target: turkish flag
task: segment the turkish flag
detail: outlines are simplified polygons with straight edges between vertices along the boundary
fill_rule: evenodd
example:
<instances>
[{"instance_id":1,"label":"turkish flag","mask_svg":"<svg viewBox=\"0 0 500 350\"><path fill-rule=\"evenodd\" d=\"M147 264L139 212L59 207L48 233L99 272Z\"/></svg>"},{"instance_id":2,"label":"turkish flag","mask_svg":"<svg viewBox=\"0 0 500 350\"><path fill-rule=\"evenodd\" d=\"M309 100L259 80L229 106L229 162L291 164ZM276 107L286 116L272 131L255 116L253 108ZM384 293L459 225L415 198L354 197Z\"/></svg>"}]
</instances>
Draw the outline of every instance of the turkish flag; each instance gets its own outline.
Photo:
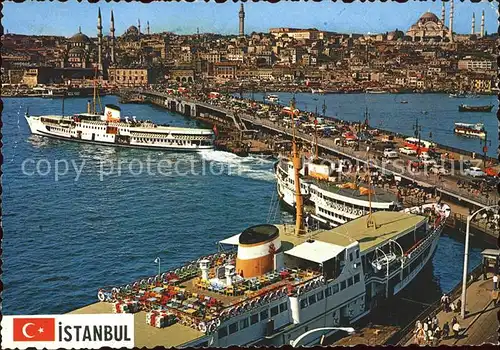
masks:
<instances>
[{"instance_id":1,"label":"turkish flag","mask_svg":"<svg viewBox=\"0 0 500 350\"><path fill-rule=\"evenodd\" d=\"M55 341L55 318L15 318L13 321L13 341Z\"/></svg>"}]
</instances>

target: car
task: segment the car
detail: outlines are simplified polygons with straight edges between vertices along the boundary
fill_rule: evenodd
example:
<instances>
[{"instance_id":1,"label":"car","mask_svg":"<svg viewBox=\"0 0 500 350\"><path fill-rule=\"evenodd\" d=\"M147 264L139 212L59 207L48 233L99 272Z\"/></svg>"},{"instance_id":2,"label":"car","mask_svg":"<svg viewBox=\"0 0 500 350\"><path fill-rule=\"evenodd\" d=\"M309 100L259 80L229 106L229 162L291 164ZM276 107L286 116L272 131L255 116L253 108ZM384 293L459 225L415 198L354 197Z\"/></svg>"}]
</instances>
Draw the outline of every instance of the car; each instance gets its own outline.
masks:
<instances>
[{"instance_id":1,"label":"car","mask_svg":"<svg viewBox=\"0 0 500 350\"><path fill-rule=\"evenodd\" d=\"M472 177L482 177L486 175L479 167L469 167L469 168L464 170L464 173Z\"/></svg>"},{"instance_id":2,"label":"car","mask_svg":"<svg viewBox=\"0 0 500 350\"><path fill-rule=\"evenodd\" d=\"M408 147L402 147L404 148L399 148L399 152L403 154L410 155L416 155L417 153L417 151Z\"/></svg>"},{"instance_id":3,"label":"car","mask_svg":"<svg viewBox=\"0 0 500 350\"><path fill-rule=\"evenodd\" d=\"M398 156L397 152L392 149L388 148L386 150L385 148L383 153L385 158L391 159L398 158Z\"/></svg>"},{"instance_id":4,"label":"car","mask_svg":"<svg viewBox=\"0 0 500 350\"><path fill-rule=\"evenodd\" d=\"M450 171L441 165L433 165L431 169L430 170L432 173L437 174L446 175L450 175L451 173Z\"/></svg>"}]
</instances>

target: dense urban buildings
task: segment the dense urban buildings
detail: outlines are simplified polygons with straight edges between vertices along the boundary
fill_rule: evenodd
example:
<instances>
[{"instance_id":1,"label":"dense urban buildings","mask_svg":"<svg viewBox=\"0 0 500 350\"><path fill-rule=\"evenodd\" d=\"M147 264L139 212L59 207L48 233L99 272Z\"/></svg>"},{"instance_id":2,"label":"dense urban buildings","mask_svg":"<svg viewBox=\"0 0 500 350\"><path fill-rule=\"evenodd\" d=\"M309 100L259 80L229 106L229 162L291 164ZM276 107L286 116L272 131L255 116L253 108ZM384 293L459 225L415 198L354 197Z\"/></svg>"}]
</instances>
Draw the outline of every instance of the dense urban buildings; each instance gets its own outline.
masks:
<instances>
[{"instance_id":1,"label":"dense urban buildings","mask_svg":"<svg viewBox=\"0 0 500 350\"><path fill-rule=\"evenodd\" d=\"M2 83L33 86L52 83L85 84L96 78L109 86L138 86L151 84L174 83L186 84L211 82L254 86L296 82L302 90L308 86L333 91L358 91L370 88L380 88L390 91L465 91L479 93L491 93L495 88L497 34L489 36L484 27L485 13L481 13L480 30L476 28L475 15L472 15L471 34L453 33L454 4L451 0L447 20L445 3L440 16L427 11L406 28L396 28L391 32L372 34L348 34L324 31L313 28L271 28L268 33L245 33L245 12L242 4L237 15L239 20L237 35L224 35L201 33L182 35L168 32L151 33L148 20L145 33L141 29L140 20L120 35L115 28L115 14L110 14L109 35L103 35L103 18L99 9L97 16L96 38L79 31L70 38L51 36L30 36L7 34L3 36Z\"/></svg>"}]
</instances>

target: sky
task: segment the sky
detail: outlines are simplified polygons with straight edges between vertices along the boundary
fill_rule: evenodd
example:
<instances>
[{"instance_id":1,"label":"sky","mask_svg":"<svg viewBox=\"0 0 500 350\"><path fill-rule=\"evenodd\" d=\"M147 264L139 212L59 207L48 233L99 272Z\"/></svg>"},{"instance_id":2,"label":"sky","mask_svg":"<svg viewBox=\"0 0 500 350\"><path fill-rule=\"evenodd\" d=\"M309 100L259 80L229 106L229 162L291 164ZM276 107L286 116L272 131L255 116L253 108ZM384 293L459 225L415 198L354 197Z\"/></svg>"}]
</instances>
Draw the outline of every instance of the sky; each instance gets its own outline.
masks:
<instances>
[{"instance_id":1,"label":"sky","mask_svg":"<svg viewBox=\"0 0 500 350\"><path fill-rule=\"evenodd\" d=\"M146 4L135 2L101 2L94 4L70 0L64 3L56 2L40 2L27 0L23 3L3 2L3 27L10 33L40 35L57 35L70 36L78 32L78 26L89 36L96 36L97 12L100 6L103 19L103 31L105 35L109 33L110 11L114 11L116 35L121 35L131 25L136 25L139 18L141 22L141 31L145 32L147 20L150 22L151 32L171 31L180 34L188 34L195 33L198 27L201 33L206 32L226 34L238 34L238 15L240 4L229 1L223 4L209 3L198 0L192 3L178 2L158 2ZM261 1L245 3L245 32L268 32L269 28L280 27L314 28L343 33L381 33L398 29L405 31L426 11L431 11L441 18L441 1L413 1L403 4L393 2L351 3L325 1L319 3L311 2L282 2L273 4ZM475 12L476 22L476 32L480 31L481 11L485 10L485 30L489 33L497 32L497 3L483 0L479 3L454 1L454 33L470 34L472 13ZM446 3L446 25L449 25L449 3Z\"/></svg>"}]
</instances>

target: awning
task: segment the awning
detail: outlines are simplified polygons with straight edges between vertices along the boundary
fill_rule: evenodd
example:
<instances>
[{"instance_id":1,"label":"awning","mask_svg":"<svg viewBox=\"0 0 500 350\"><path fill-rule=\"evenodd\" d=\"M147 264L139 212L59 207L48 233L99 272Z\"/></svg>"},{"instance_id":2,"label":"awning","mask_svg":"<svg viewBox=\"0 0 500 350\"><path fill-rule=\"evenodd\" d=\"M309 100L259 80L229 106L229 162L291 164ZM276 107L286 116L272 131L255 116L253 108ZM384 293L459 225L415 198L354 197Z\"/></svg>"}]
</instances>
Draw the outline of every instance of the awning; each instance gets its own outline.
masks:
<instances>
[{"instance_id":1,"label":"awning","mask_svg":"<svg viewBox=\"0 0 500 350\"><path fill-rule=\"evenodd\" d=\"M320 241L312 240L314 241L307 241L285 252L286 254L317 263L322 263L331 259L335 257L345 249L345 247L332 244Z\"/></svg>"},{"instance_id":2,"label":"awning","mask_svg":"<svg viewBox=\"0 0 500 350\"><path fill-rule=\"evenodd\" d=\"M485 250L481 252L482 256L484 257L491 258L495 259L500 256L500 249L485 249Z\"/></svg>"},{"instance_id":3,"label":"awning","mask_svg":"<svg viewBox=\"0 0 500 350\"><path fill-rule=\"evenodd\" d=\"M241 234L240 232L239 234L232 236L223 240L219 241L220 244L237 245L239 244L239 237Z\"/></svg>"}]
</instances>

